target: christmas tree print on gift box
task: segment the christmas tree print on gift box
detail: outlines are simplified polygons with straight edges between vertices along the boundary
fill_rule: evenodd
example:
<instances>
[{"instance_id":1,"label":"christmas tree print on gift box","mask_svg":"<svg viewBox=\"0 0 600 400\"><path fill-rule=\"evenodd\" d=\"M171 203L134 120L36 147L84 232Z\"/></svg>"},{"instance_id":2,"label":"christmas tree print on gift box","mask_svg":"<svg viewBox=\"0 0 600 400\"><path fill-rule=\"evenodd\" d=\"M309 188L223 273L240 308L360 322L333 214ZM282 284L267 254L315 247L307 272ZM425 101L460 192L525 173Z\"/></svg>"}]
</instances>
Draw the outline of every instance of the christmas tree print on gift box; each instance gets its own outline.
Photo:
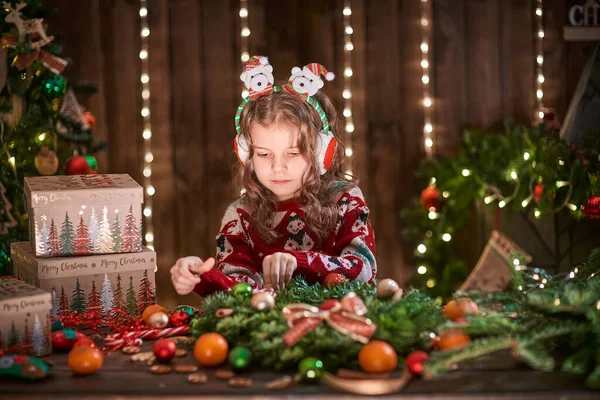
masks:
<instances>
[{"instance_id":1,"label":"christmas tree print on gift box","mask_svg":"<svg viewBox=\"0 0 600 400\"><path fill-rule=\"evenodd\" d=\"M155 285L156 253L145 247L138 253L117 253L98 255L89 255L77 257L56 257L44 258L35 256L29 242L11 243L11 255L13 262L14 275L25 281L46 291L51 294L52 316L60 316L93 311L103 318L109 317L114 309L120 309L134 316L140 315L147 306L155 303Z\"/></svg>"},{"instance_id":2,"label":"christmas tree print on gift box","mask_svg":"<svg viewBox=\"0 0 600 400\"><path fill-rule=\"evenodd\" d=\"M49 293L42 290L13 277L0 277L0 351L5 351L25 353L37 356L47 355L51 353L50 336L51 297Z\"/></svg>"},{"instance_id":3,"label":"christmas tree print on gift box","mask_svg":"<svg viewBox=\"0 0 600 400\"><path fill-rule=\"evenodd\" d=\"M123 277L118 272L113 282L109 279L108 274L104 274L103 282L101 288L96 285L95 280L91 280L91 286L88 293L80 281L79 277L75 278L75 285L70 297L65 293L65 285L72 286L72 282L68 280L61 282L59 295L56 285L51 288L52 302L52 318L69 315L75 313L95 312L105 318L111 316L116 309L122 310L133 316L141 315L144 309L150 305L155 304L155 296L154 285L145 269L140 280L137 275L134 285L134 275L128 275L128 285L125 292L122 286Z\"/></svg>"},{"instance_id":4,"label":"christmas tree print on gift box","mask_svg":"<svg viewBox=\"0 0 600 400\"><path fill-rule=\"evenodd\" d=\"M142 187L126 174L86 175L30 177L25 178L25 188L29 211L30 241L37 257L77 256L99 254L140 252L142 244L141 221L141 210L143 198Z\"/></svg>"}]
</instances>

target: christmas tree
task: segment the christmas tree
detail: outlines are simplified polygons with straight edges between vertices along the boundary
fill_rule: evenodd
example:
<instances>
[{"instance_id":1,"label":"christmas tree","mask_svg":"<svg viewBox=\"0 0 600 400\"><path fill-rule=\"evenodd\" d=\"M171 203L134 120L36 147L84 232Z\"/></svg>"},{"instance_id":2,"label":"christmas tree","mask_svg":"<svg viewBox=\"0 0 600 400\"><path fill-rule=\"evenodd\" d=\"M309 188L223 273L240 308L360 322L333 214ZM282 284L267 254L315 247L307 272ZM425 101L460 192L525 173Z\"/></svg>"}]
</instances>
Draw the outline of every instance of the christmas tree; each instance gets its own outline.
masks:
<instances>
[{"instance_id":1,"label":"christmas tree","mask_svg":"<svg viewBox=\"0 0 600 400\"><path fill-rule=\"evenodd\" d=\"M115 253L120 253L121 251L122 240L121 237L121 229L119 219L118 210L115 210L115 216L113 224L111 228L112 230L112 237L114 241L113 243L113 247L112 251Z\"/></svg>"},{"instance_id":2,"label":"christmas tree","mask_svg":"<svg viewBox=\"0 0 600 400\"><path fill-rule=\"evenodd\" d=\"M77 228L74 244L73 255L86 255L90 253L90 239L88 236L88 230L84 222L83 217L81 217L80 222Z\"/></svg>"},{"instance_id":3,"label":"christmas tree","mask_svg":"<svg viewBox=\"0 0 600 400\"><path fill-rule=\"evenodd\" d=\"M76 281L76 286L73 292L71 300L71 306L70 308L71 312L85 313L86 309L86 302L85 295L82 289L78 277Z\"/></svg>"},{"instance_id":4,"label":"christmas tree","mask_svg":"<svg viewBox=\"0 0 600 400\"><path fill-rule=\"evenodd\" d=\"M61 254L66 256L67 255L72 255L74 248L74 230L71 221L69 220L68 213L65 213L65 219L62 224L60 236L60 246Z\"/></svg>"},{"instance_id":5,"label":"christmas tree","mask_svg":"<svg viewBox=\"0 0 600 400\"><path fill-rule=\"evenodd\" d=\"M53 219L51 219L50 231L48 238L48 252L47 252L49 256L55 256L60 254L60 242L56 226Z\"/></svg>"},{"instance_id":6,"label":"christmas tree","mask_svg":"<svg viewBox=\"0 0 600 400\"><path fill-rule=\"evenodd\" d=\"M0 181L0 235L4 235L8 234L9 228L13 228L18 224L11 213L12 204L8 200L5 195L6 189Z\"/></svg>"},{"instance_id":7,"label":"christmas tree","mask_svg":"<svg viewBox=\"0 0 600 400\"><path fill-rule=\"evenodd\" d=\"M114 241L112 235L110 223L108 217L108 209L105 205L103 208L102 219L100 224L99 237L99 248L100 252L105 253L112 253L114 245Z\"/></svg>"},{"instance_id":8,"label":"christmas tree","mask_svg":"<svg viewBox=\"0 0 600 400\"><path fill-rule=\"evenodd\" d=\"M135 252L140 251L140 242L141 238L139 230L138 230L135 218L133 214L133 209L131 205L125 220L124 233L123 241L122 246L122 251L127 252Z\"/></svg>"},{"instance_id":9,"label":"christmas tree","mask_svg":"<svg viewBox=\"0 0 600 400\"><path fill-rule=\"evenodd\" d=\"M36 222L36 237L37 253L44 255L49 255L49 250L48 241L49 237L46 222L47 217L44 215L41 216L42 226L38 229Z\"/></svg>"},{"instance_id":10,"label":"christmas tree","mask_svg":"<svg viewBox=\"0 0 600 400\"><path fill-rule=\"evenodd\" d=\"M131 315L137 315L138 310L137 305L135 292L133 284L133 277L130 277L129 281L129 285L127 293L126 298L125 310Z\"/></svg>"},{"instance_id":11,"label":"christmas tree","mask_svg":"<svg viewBox=\"0 0 600 400\"><path fill-rule=\"evenodd\" d=\"M59 302L55 287L53 286L51 290L51 299L52 307L51 314L53 318L57 316L59 311Z\"/></svg>"},{"instance_id":12,"label":"christmas tree","mask_svg":"<svg viewBox=\"0 0 600 400\"><path fill-rule=\"evenodd\" d=\"M105 273L102 290L101 295L102 311L104 315L107 315L110 310L112 309L114 300L113 295L111 284L107 274ZM120 282L120 276L119 279Z\"/></svg>"},{"instance_id":13,"label":"christmas tree","mask_svg":"<svg viewBox=\"0 0 600 400\"><path fill-rule=\"evenodd\" d=\"M94 206L93 208L92 206L89 225L89 240L90 250L94 253L98 253L99 247L99 240L98 242L99 235L98 228L99 230L97 217Z\"/></svg>"},{"instance_id":14,"label":"christmas tree","mask_svg":"<svg viewBox=\"0 0 600 400\"><path fill-rule=\"evenodd\" d=\"M64 287L61 286L61 293L59 301L58 315L62 316L67 315L68 315L69 311L69 305L68 298L64 290Z\"/></svg>"},{"instance_id":15,"label":"christmas tree","mask_svg":"<svg viewBox=\"0 0 600 400\"><path fill-rule=\"evenodd\" d=\"M22 346L27 349L28 348L31 346L31 336L30 336L28 320L26 319L23 333L22 338Z\"/></svg>"},{"instance_id":16,"label":"christmas tree","mask_svg":"<svg viewBox=\"0 0 600 400\"><path fill-rule=\"evenodd\" d=\"M21 342L20 336L13 321L11 321L11 328L9 333L8 346L9 348L20 344Z\"/></svg>"},{"instance_id":17,"label":"christmas tree","mask_svg":"<svg viewBox=\"0 0 600 400\"><path fill-rule=\"evenodd\" d=\"M13 0L5 2L5 7L0 8L0 27L3 43L3 55L0 67L0 146L0 186L6 188L6 197L0 188L0 250L10 253L10 242L28 240L27 208L24 195L23 178L29 176L63 174L69 158L81 158L88 164L96 164L92 154L103 148L104 143L95 143L92 132L94 117L78 104L75 93L81 91L87 95L97 90L93 85L72 85L62 75L69 63L60 57L62 47L55 37L45 32L50 17L55 16L57 10L46 8L43 0L30 0L23 2ZM32 35L24 26L38 27ZM10 208L6 198L14 202ZM31 24L39 19L43 23Z\"/></svg>"},{"instance_id":18,"label":"christmas tree","mask_svg":"<svg viewBox=\"0 0 600 400\"><path fill-rule=\"evenodd\" d=\"M148 271L144 270L143 276L140 285L138 299L138 312L141 313L150 305L155 304L155 294L153 290L152 291L152 286L148 276Z\"/></svg>"},{"instance_id":19,"label":"christmas tree","mask_svg":"<svg viewBox=\"0 0 600 400\"><path fill-rule=\"evenodd\" d=\"M92 288L88 296L87 307L86 311L99 312L102 310L102 305L100 299L100 297L97 291L94 280L92 280Z\"/></svg>"},{"instance_id":20,"label":"christmas tree","mask_svg":"<svg viewBox=\"0 0 600 400\"><path fill-rule=\"evenodd\" d=\"M122 279L120 274L117 274L117 280L113 298L112 308L117 309L123 310L125 306L123 292L121 284Z\"/></svg>"},{"instance_id":21,"label":"christmas tree","mask_svg":"<svg viewBox=\"0 0 600 400\"><path fill-rule=\"evenodd\" d=\"M33 332L32 336L33 348L33 353L37 355L45 353L47 339L44 334L39 318L38 314L36 314L35 317Z\"/></svg>"}]
</instances>

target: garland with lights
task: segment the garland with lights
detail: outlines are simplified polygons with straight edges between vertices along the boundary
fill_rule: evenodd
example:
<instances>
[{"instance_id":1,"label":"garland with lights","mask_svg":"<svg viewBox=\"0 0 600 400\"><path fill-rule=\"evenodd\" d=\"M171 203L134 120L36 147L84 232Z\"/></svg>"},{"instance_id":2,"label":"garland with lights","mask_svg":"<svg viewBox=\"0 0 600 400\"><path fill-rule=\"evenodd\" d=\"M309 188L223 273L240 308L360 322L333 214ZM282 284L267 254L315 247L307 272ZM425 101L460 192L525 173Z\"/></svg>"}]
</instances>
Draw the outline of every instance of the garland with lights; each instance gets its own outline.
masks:
<instances>
[{"instance_id":1,"label":"garland with lights","mask_svg":"<svg viewBox=\"0 0 600 400\"><path fill-rule=\"evenodd\" d=\"M507 124L504 134L494 134L479 130L468 130L459 146L458 156L425 160L417 173L417 187L425 187L417 198L401 214L406 226L402 235L414 249L411 258L411 264L417 266L417 271L411 283L420 288L427 288L433 296L449 296L468 275L470 268L455 255L452 238L473 214L474 201L481 200L490 207L506 208L525 214L532 212L535 218L552 215L566 209L575 218L600 218L600 139L597 131L587 134L582 149L577 149L558 137L558 132L546 130L545 124L533 128Z\"/></svg>"},{"instance_id":2,"label":"garland with lights","mask_svg":"<svg viewBox=\"0 0 600 400\"><path fill-rule=\"evenodd\" d=\"M93 154L103 149L104 143L95 142L92 133L96 118L78 103L74 93L79 88L97 90L92 84L88 87L71 85L61 74L68 66L68 62L58 56L62 49L53 36L46 32L46 18L55 16L55 12L45 8L42 0L30 0L26 2L6 1L0 12L0 31L2 46L0 50L0 258L0 274L7 274L9 246L11 242L28 240L27 212L22 180L25 176L52 175L57 173L76 174L97 173L98 166Z\"/></svg>"},{"instance_id":3,"label":"garland with lights","mask_svg":"<svg viewBox=\"0 0 600 400\"><path fill-rule=\"evenodd\" d=\"M202 306L203 314L193 319L190 325L190 336L195 337L219 334L226 339L230 347L244 350L248 355L247 369L251 364L270 370L293 370L299 366L300 373L308 357L326 370L369 368L360 355L368 346L380 346L384 341L400 356L408 355L405 364L413 374L423 373L427 377L440 377L460 362L501 350L512 350L511 354L534 368L546 371L556 368L555 356L566 357L561 370L587 375L586 385L594 389L600 389L600 355L596 350L600 343L600 247L591 252L588 262L575 268L565 276L550 276L542 270L515 262L510 271L511 279L508 289L502 292L479 292L459 293L442 308L440 303L417 289L410 289L403 295L398 287L392 296L386 295L384 280L376 284L348 281L323 286L319 284L309 285L299 276L284 289L278 292L275 299L267 292L253 292L249 285L239 284L229 293L220 292L204 298ZM374 330L362 341L350 333L357 327L348 322L340 327L343 310L335 320L331 314L340 313L327 305L347 300L352 292L363 301L366 312L359 317L350 316L355 322L367 320ZM318 320L306 329L296 329L310 318ZM382 354L370 354L374 358L383 360L386 356ZM260 303L265 296L270 298L269 305ZM521 254L511 254L516 260L522 260ZM421 357L421 363L413 363L415 356ZM295 313L299 320L290 317Z\"/></svg>"}]
</instances>

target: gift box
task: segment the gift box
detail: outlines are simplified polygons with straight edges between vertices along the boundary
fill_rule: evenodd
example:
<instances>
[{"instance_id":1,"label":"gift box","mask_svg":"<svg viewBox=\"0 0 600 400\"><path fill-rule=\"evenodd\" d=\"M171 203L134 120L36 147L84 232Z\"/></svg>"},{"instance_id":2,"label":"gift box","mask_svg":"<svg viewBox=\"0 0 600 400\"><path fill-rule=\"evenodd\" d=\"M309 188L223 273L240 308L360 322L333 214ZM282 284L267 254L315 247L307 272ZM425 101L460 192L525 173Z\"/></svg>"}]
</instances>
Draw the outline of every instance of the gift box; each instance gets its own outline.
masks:
<instances>
[{"instance_id":1,"label":"gift box","mask_svg":"<svg viewBox=\"0 0 600 400\"><path fill-rule=\"evenodd\" d=\"M29 214L29 233L30 241L37 257L77 256L95 254L140 252L142 246L141 219L141 211L143 199L143 189L127 174L95 174L85 175L25 177L25 190Z\"/></svg>"},{"instance_id":2,"label":"gift box","mask_svg":"<svg viewBox=\"0 0 600 400\"><path fill-rule=\"evenodd\" d=\"M13 277L0 277L0 350L18 353L26 353L38 356L43 356L51 353L51 344L50 339L51 323L50 318L52 305L51 300L51 294L47 292Z\"/></svg>"},{"instance_id":3,"label":"gift box","mask_svg":"<svg viewBox=\"0 0 600 400\"><path fill-rule=\"evenodd\" d=\"M145 247L138 253L92 255L81 257L58 257L46 258L36 257L29 242L11 243L11 255L13 262L13 274L23 280L50 293L52 304L52 316L68 315L75 312L82 314L91 311L97 312L104 316L108 315L113 309L120 309L134 316L139 316L147 306L155 303L155 287L156 253Z\"/></svg>"}]
</instances>

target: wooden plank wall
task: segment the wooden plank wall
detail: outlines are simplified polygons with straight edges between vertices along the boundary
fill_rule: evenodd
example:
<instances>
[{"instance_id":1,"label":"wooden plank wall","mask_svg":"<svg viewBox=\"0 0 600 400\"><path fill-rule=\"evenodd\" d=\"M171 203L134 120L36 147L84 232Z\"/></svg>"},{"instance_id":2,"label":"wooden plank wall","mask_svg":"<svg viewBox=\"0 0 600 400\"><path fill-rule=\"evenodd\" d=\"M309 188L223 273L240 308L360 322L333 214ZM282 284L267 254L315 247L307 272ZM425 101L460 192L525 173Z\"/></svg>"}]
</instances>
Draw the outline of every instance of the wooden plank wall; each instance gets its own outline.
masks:
<instances>
[{"instance_id":1,"label":"wooden plank wall","mask_svg":"<svg viewBox=\"0 0 600 400\"><path fill-rule=\"evenodd\" d=\"M158 284L159 303L169 306L193 300L175 296L170 284L168 270L177 257L194 254L206 257L214 253L214 240L224 208L236 197L229 185L230 169L235 161L231 148L234 112L240 98L241 84L238 77L241 71L238 0L149 0L150 60L154 164L153 179L157 190L154 201L155 237L159 263ZM420 11L420 0L353 0L353 107L356 129L354 135L354 168L372 211L372 222L376 230L380 276L406 280L413 270L405 264L399 212L419 190L413 184L413 174L423 156ZM535 0L433 0L433 43L431 74L434 97L434 149L436 154L453 154L464 129L470 126L501 127L505 117L528 123L534 114ZM52 0L48 3L59 8L62 14L51 23L51 29L64 32L64 51L76 64L67 74L73 80L90 80L99 84L100 91L84 103L98 118L97 136L108 141L109 152L99 157L101 172L127 172L140 181L143 146L141 137L138 2L131 0L90 0L86 2ZM292 67L318 61L340 77L326 84L326 90L338 105L342 104L343 41L342 0L322 1L249 0L250 53L269 55L277 78L286 80ZM585 58L586 44L565 43L561 36L567 8L565 0L545 0L545 104L554 107L563 118Z\"/></svg>"}]
</instances>

